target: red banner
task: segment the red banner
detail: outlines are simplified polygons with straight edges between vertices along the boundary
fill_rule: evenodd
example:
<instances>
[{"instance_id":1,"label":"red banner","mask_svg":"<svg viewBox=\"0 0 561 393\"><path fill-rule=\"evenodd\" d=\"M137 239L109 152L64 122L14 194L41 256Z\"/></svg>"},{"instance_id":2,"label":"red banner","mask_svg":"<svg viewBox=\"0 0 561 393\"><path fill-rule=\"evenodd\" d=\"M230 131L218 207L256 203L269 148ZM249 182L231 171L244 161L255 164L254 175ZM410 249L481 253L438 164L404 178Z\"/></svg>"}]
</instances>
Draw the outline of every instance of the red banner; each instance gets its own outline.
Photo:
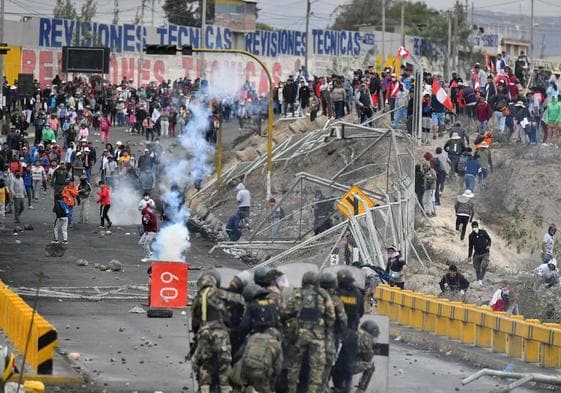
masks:
<instances>
[{"instance_id":1,"label":"red banner","mask_svg":"<svg viewBox=\"0 0 561 393\"><path fill-rule=\"evenodd\" d=\"M188 283L188 264L181 262L153 262L152 265L150 293L150 307L159 308L185 308L187 305Z\"/></svg>"}]
</instances>

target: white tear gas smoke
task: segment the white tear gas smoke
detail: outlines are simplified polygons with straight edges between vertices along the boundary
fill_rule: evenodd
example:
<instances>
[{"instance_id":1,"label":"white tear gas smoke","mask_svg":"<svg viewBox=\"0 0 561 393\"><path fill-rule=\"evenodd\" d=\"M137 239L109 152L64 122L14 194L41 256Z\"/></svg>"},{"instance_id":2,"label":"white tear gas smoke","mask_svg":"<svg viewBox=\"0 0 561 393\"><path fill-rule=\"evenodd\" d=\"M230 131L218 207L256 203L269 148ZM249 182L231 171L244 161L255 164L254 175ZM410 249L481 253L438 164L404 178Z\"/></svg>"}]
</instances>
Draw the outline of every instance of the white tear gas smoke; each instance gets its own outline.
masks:
<instances>
[{"instance_id":1,"label":"white tear gas smoke","mask_svg":"<svg viewBox=\"0 0 561 393\"><path fill-rule=\"evenodd\" d=\"M120 176L111 193L111 209L109 213L111 220L114 225L137 225L140 223L138 207L137 204L141 198L141 191L135 186L134 181L127 176Z\"/></svg>"}]
</instances>

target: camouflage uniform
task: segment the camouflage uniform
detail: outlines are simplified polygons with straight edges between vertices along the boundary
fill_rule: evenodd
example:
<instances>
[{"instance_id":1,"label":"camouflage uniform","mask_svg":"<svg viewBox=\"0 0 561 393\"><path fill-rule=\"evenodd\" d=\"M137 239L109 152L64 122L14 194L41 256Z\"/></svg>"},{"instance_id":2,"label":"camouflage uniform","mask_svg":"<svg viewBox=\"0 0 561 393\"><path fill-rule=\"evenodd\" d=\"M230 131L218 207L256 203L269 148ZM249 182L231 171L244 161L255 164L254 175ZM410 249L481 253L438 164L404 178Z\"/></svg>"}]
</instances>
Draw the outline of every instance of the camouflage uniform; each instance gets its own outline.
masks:
<instances>
[{"instance_id":1,"label":"camouflage uniform","mask_svg":"<svg viewBox=\"0 0 561 393\"><path fill-rule=\"evenodd\" d=\"M259 393L270 393L274 390L272 388L276 379L280 375L283 359L281 345L278 339L281 337L277 334L271 334L271 329L264 333L257 333L249 337L242 359L239 363L241 364L241 375L245 383L245 387L251 387Z\"/></svg>"},{"instance_id":2,"label":"camouflage uniform","mask_svg":"<svg viewBox=\"0 0 561 393\"><path fill-rule=\"evenodd\" d=\"M371 367L373 357L375 354L375 345L378 339L372 335L364 330L360 328L357 333L358 350L358 354L353 369L353 374L361 373L370 367Z\"/></svg>"},{"instance_id":3,"label":"camouflage uniform","mask_svg":"<svg viewBox=\"0 0 561 393\"><path fill-rule=\"evenodd\" d=\"M339 297L334 289L328 289L327 291L333 303L336 317L336 320L334 326L326 329L326 337L325 341L326 349L326 363L322 379L323 387L325 392L329 392L329 381L332 368L336 359L337 349L343 335L347 328L347 317L344 306Z\"/></svg>"},{"instance_id":4,"label":"camouflage uniform","mask_svg":"<svg viewBox=\"0 0 561 393\"><path fill-rule=\"evenodd\" d=\"M228 379L231 363L231 350L229 334L227 327L229 316L227 310L230 303L243 303L242 299L237 295L216 287L216 279L209 274L205 274L199 278L197 283L199 291L193 302L192 309L192 323L193 331L196 335L197 347L194 357L195 357L194 367L201 393L209 393L212 380L212 374L216 358L218 361L218 369L221 393L225 393L231 390Z\"/></svg>"},{"instance_id":5,"label":"camouflage uniform","mask_svg":"<svg viewBox=\"0 0 561 393\"><path fill-rule=\"evenodd\" d=\"M295 342L288 372L288 393L297 393L298 379L303 362L308 362L310 370L309 376L308 393L321 393L322 385L322 378L326 360L325 351L325 334L326 328L331 328L335 320L335 310L329 295L323 289L319 289L315 285L304 282L305 273L302 288L293 290L287 306L287 318L296 318L298 323L297 329L295 329Z\"/></svg>"}]
</instances>

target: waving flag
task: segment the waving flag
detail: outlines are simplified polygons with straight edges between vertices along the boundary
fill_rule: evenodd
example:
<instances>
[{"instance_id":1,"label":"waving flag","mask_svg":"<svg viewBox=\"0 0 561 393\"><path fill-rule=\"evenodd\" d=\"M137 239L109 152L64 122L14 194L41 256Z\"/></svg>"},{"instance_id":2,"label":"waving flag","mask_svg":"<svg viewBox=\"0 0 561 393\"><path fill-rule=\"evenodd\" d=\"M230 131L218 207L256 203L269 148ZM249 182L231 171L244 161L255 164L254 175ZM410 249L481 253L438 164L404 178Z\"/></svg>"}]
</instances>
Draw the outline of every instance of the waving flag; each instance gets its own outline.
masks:
<instances>
[{"instance_id":1,"label":"waving flag","mask_svg":"<svg viewBox=\"0 0 561 393\"><path fill-rule=\"evenodd\" d=\"M446 92L439 83L437 79L433 80L432 89L432 94L436 96L437 100L445 107L449 110L451 111L453 108L453 104L451 99Z\"/></svg>"},{"instance_id":2,"label":"waving flag","mask_svg":"<svg viewBox=\"0 0 561 393\"><path fill-rule=\"evenodd\" d=\"M405 59L409 56L410 52L404 47L403 46L399 48L397 52L397 57L403 57L401 58Z\"/></svg>"}]
</instances>

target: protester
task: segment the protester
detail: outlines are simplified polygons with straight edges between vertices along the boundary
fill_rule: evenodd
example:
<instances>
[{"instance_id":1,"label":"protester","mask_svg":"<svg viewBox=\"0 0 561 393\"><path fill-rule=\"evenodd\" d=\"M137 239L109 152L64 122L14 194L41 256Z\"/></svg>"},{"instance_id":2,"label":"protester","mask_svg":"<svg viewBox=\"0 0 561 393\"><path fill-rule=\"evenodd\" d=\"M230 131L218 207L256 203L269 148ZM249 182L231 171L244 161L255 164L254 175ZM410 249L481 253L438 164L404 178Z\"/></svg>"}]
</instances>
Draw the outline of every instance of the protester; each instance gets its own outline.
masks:
<instances>
[{"instance_id":1,"label":"protester","mask_svg":"<svg viewBox=\"0 0 561 393\"><path fill-rule=\"evenodd\" d=\"M268 210L270 215L271 227L271 240L278 240L279 233L281 221L284 217L284 211L282 207L278 205L275 198L270 198L268 202Z\"/></svg>"},{"instance_id":2,"label":"protester","mask_svg":"<svg viewBox=\"0 0 561 393\"><path fill-rule=\"evenodd\" d=\"M68 207L64 202L62 195L55 195L54 200L54 204L53 211L55 214L55 219L53 231L53 235L54 239L51 243L59 243L62 238L62 244L68 244L68 234L67 230L68 226L68 217L69 211Z\"/></svg>"},{"instance_id":3,"label":"protester","mask_svg":"<svg viewBox=\"0 0 561 393\"><path fill-rule=\"evenodd\" d=\"M23 179L20 171L17 171L11 183L10 195L13 200L14 210L14 219L15 223L20 223L20 217L24 210L25 199L27 194Z\"/></svg>"},{"instance_id":4,"label":"protester","mask_svg":"<svg viewBox=\"0 0 561 393\"><path fill-rule=\"evenodd\" d=\"M108 212L111 206L111 199L109 187L102 181L99 181L98 185L100 190L97 192L98 198L97 203L101 206L99 207L100 217L100 229L105 227L106 220L108 224L107 228L111 228L112 224L111 220L108 216Z\"/></svg>"},{"instance_id":5,"label":"protester","mask_svg":"<svg viewBox=\"0 0 561 393\"><path fill-rule=\"evenodd\" d=\"M553 254L555 241L556 227L554 224L550 224L547 231L544 235L542 243L542 247L541 249L543 262L546 263L554 258Z\"/></svg>"},{"instance_id":6,"label":"protester","mask_svg":"<svg viewBox=\"0 0 561 393\"><path fill-rule=\"evenodd\" d=\"M489 263L489 255L491 244L491 238L485 230L479 228L479 225L477 221L472 221L472 232L469 236L468 253L468 260L472 259L473 255L473 264L476 274L476 279L481 287L482 286L484 277Z\"/></svg>"},{"instance_id":7,"label":"protester","mask_svg":"<svg viewBox=\"0 0 561 393\"><path fill-rule=\"evenodd\" d=\"M423 162L422 167L424 186L423 201L422 205L428 217L436 217L435 197L437 178L436 172L432 169L430 164L427 162Z\"/></svg>"},{"instance_id":8,"label":"protester","mask_svg":"<svg viewBox=\"0 0 561 393\"><path fill-rule=\"evenodd\" d=\"M510 315L519 315L518 305L516 301L516 296L514 292L510 286L506 283L502 283L499 288L495 291L489 304L492 310L496 312L505 312Z\"/></svg>"},{"instance_id":9,"label":"protester","mask_svg":"<svg viewBox=\"0 0 561 393\"><path fill-rule=\"evenodd\" d=\"M464 239L467 226L468 222L472 222L474 214L474 208L472 200L473 196L474 196L471 190L466 190L463 194L457 196L457 200L455 204L456 222L456 231L460 231L460 240Z\"/></svg>"},{"instance_id":10,"label":"protester","mask_svg":"<svg viewBox=\"0 0 561 393\"><path fill-rule=\"evenodd\" d=\"M229 237L230 241L238 241L242 234L242 218L240 217L239 210L230 216L225 227L225 230Z\"/></svg>"},{"instance_id":11,"label":"protester","mask_svg":"<svg viewBox=\"0 0 561 393\"><path fill-rule=\"evenodd\" d=\"M458 268L454 264L450 265L447 273L440 280L439 284L442 294L447 295L451 298L455 298L459 297L463 301L465 301L467 297L467 293L469 286L469 282L464 275L458 272Z\"/></svg>"},{"instance_id":12,"label":"protester","mask_svg":"<svg viewBox=\"0 0 561 393\"><path fill-rule=\"evenodd\" d=\"M73 227L73 212L75 204L76 204L79 193L78 189L74 183L74 178L69 178L65 179L65 184L62 189L60 194L62 197L64 202L68 208L68 227L71 228Z\"/></svg>"},{"instance_id":13,"label":"protester","mask_svg":"<svg viewBox=\"0 0 561 393\"><path fill-rule=\"evenodd\" d=\"M550 288L559 284L559 271L557 267L557 262L555 258L543 263L534 270L534 273L537 278L534 288L537 289L541 284L545 284L546 288Z\"/></svg>"},{"instance_id":14,"label":"protester","mask_svg":"<svg viewBox=\"0 0 561 393\"><path fill-rule=\"evenodd\" d=\"M389 282L390 286L395 286L404 289L405 284L405 280L404 273L406 266L406 262L405 260L395 246L391 246L387 248L388 259L385 270L388 275L389 273Z\"/></svg>"},{"instance_id":15,"label":"protester","mask_svg":"<svg viewBox=\"0 0 561 393\"><path fill-rule=\"evenodd\" d=\"M142 210L142 217L143 233L138 243L139 244L143 245L145 257L141 259L142 262L146 262L149 260L153 253L151 246L157 234L158 230L158 219L152 206L148 202Z\"/></svg>"},{"instance_id":16,"label":"protester","mask_svg":"<svg viewBox=\"0 0 561 393\"><path fill-rule=\"evenodd\" d=\"M6 206L9 202L10 198L10 192L7 186L6 187L5 179L1 178L0 179L0 229L4 229L5 227L5 222Z\"/></svg>"},{"instance_id":17,"label":"protester","mask_svg":"<svg viewBox=\"0 0 561 393\"><path fill-rule=\"evenodd\" d=\"M246 189L245 185L243 183L239 183L234 190L237 192L236 197L237 202L238 206L238 214L241 220L249 221L250 214L251 200L251 195L250 191Z\"/></svg>"},{"instance_id":18,"label":"protester","mask_svg":"<svg viewBox=\"0 0 561 393\"><path fill-rule=\"evenodd\" d=\"M90 203L90 196L93 191L92 187L85 176L81 176L79 179L80 182L78 186L78 198L77 200L80 207L79 211L80 215L80 224L87 224L88 222L89 211Z\"/></svg>"}]
</instances>

